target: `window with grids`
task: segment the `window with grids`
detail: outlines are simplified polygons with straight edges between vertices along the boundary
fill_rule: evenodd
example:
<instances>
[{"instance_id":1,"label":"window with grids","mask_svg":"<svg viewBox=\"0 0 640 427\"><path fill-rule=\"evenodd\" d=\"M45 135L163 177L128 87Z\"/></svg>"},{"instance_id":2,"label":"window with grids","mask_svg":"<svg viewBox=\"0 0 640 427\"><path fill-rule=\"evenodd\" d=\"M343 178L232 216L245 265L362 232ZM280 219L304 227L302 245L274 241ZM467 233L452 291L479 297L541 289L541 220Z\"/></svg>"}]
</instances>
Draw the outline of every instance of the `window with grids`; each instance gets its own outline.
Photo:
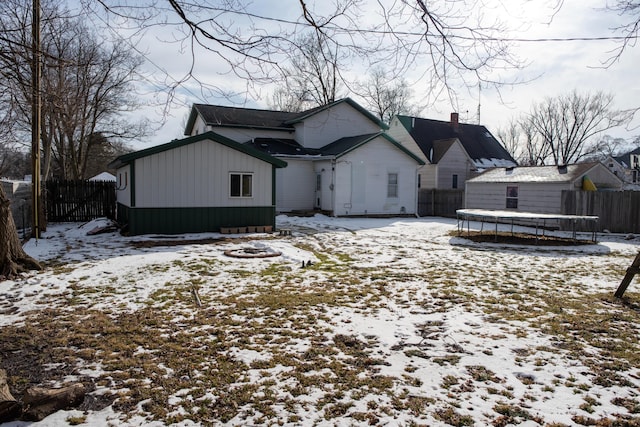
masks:
<instances>
[{"instance_id":1,"label":"window with grids","mask_svg":"<svg viewBox=\"0 0 640 427\"><path fill-rule=\"evenodd\" d=\"M396 173L389 173L388 176L388 180L387 197L392 198L397 198L398 196L398 174Z\"/></svg>"},{"instance_id":2,"label":"window with grids","mask_svg":"<svg viewBox=\"0 0 640 427\"><path fill-rule=\"evenodd\" d=\"M235 197L248 198L252 197L252 191L253 173L230 173L230 197Z\"/></svg>"},{"instance_id":3,"label":"window with grids","mask_svg":"<svg viewBox=\"0 0 640 427\"><path fill-rule=\"evenodd\" d=\"M518 205L518 187L516 186L507 186L506 193L506 208L511 209L517 209Z\"/></svg>"}]
</instances>

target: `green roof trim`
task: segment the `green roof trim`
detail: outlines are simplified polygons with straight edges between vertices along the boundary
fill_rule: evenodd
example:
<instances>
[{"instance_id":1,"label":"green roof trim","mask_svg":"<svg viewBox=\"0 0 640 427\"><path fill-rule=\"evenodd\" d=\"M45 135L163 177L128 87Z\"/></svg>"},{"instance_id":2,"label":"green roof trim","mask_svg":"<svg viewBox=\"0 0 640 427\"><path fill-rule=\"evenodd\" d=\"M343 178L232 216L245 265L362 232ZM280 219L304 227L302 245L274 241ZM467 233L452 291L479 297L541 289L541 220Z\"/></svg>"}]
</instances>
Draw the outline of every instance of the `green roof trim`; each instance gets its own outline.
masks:
<instances>
[{"instance_id":1,"label":"green roof trim","mask_svg":"<svg viewBox=\"0 0 640 427\"><path fill-rule=\"evenodd\" d=\"M286 162L249 146L242 144L211 131L198 135L178 140L130 153L119 156L107 165L111 168L118 168L127 164L133 163L134 160L163 152L202 141L209 140L226 146L273 165L278 168L282 168L287 166Z\"/></svg>"},{"instance_id":2,"label":"green roof trim","mask_svg":"<svg viewBox=\"0 0 640 427\"><path fill-rule=\"evenodd\" d=\"M412 128L412 124L413 118L409 116L402 115L398 115L396 116L405 129L410 132Z\"/></svg>"},{"instance_id":3,"label":"green roof trim","mask_svg":"<svg viewBox=\"0 0 640 427\"><path fill-rule=\"evenodd\" d=\"M389 126L383 122L374 115L367 110L356 102L349 98L344 98L328 104L308 110L304 112L300 115L293 119L285 122L285 124L294 124L303 121L307 118L313 116L319 112L324 111L333 107L341 103L347 103L381 128L381 129L388 130Z\"/></svg>"}]
</instances>

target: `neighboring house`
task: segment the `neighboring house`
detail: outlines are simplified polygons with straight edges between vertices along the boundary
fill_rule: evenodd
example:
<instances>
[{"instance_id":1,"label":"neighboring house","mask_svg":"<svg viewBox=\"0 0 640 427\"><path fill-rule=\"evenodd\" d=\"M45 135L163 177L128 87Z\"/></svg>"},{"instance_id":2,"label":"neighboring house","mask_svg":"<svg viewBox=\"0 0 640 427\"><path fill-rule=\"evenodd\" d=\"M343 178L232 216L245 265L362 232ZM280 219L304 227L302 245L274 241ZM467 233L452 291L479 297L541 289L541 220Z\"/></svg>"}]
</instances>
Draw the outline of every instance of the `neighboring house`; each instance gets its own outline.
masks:
<instances>
[{"instance_id":1,"label":"neighboring house","mask_svg":"<svg viewBox=\"0 0 640 427\"><path fill-rule=\"evenodd\" d=\"M640 146L634 150L617 157L608 157L604 163L611 171L625 182L625 188L629 189L640 190Z\"/></svg>"},{"instance_id":2,"label":"neighboring house","mask_svg":"<svg viewBox=\"0 0 640 427\"><path fill-rule=\"evenodd\" d=\"M287 162L287 167L276 171L276 207L278 212L322 210L337 216L364 215L392 215L413 214L417 213L417 169L424 161L383 132L387 126L351 99L345 98L326 105L298 113L197 104L193 105L185 130L185 135L197 135L203 132L212 131L257 150Z\"/></svg>"},{"instance_id":3,"label":"neighboring house","mask_svg":"<svg viewBox=\"0 0 640 427\"><path fill-rule=\"evenodd\" d=\"M622 189L623 182L611 172L601 162L567 165L569 166L538 166L490 169L476 177L467 181L465 192L465 209L511 210L534 213L561 214L561 195L563 190L579 190L588 188L592 182L598 190L618 190Z\"/></svg>"},{"instance_id":4,"label":"neighboring house","mask_svg":"<svg viewBox=\"0 0 640 427\"><path fill-rule=\"evenodd\" d=\"M32 206L31 202L32 198L32 185L30 181L19 181L6 179L2 179L0 182L6 196L10 202L10 206L15 225L19 229L24 229L30 227L32 214Z\"/></svg>"},{"instance_id":5,"label":"neighboring house","mask_svg":"<svg viewBox=\"0 0 640 427\"><path fill-rule=\"evenodd\" d=\"M512 157L484 126L471 124L459 123L458 113L451 113L451 118L449 122L399 115L393 118L388 133L392 137L425 161L425 165L419 170L420 178L420 187L426 189L464 189L466 181L486 169L492 167L512 167L518 165Z\"/></svg>"},{"instance_id":6,"label":"neighboring house","mask_svg":"<svg viewBox=\"0 0 640 427\"><path fill-rule=\"evenodd\" d=\"M120 156L108 165L117 170L117 220L122 224L127 224L129 234L165 233L210 232L220 231L221 227L266 226L275 227L275 169L287 166L285 162L253 148L212 132L205 133Z\"/></svg>"}]
</instances>

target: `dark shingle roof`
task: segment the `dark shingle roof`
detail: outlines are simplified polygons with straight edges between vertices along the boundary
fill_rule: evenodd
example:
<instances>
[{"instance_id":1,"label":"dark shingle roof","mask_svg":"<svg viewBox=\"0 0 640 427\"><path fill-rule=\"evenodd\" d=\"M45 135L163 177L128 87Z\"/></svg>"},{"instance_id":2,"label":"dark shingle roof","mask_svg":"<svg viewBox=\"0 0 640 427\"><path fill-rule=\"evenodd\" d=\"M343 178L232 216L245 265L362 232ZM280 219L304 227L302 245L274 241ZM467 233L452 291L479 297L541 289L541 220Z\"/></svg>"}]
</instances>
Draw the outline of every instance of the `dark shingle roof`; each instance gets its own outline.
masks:
<instances>
[{"instance_id":1,"label":"dark shingle roof","mask_svg":"<svg viewBox=\"0 0 640 427\"><path fill-rule=\"evenodd\" d=\"M292 139L264 138L256 138L244 144L271 155L291 156L310 155L318 155L319 151L317 150L305 148Z\"/></svg>"},{"instance_id":2,"label":"dark shingle roof","mask_svg":"<svg viewBox=\"0 0 640 427\"><path fill-rule=\"evenodd\" d=\"M493 135L482 125L459 123L456 130L450 122L428 119L417 118L398 115L399 120L408 131L427 158L431 161L437 163L442 154L436 158L435 153L434 141L451 139L455 138L459 139L468 155L480 166L494 159L511 162L516 166L516 162L512 157Z\"/></svg>"},{"instance_id":3,"label":"dark shingle roof","mask_svg":"<svg viewBox=\"0 0 640 427\"><path fill-rule=\"evenodd\" d=\"M382 129L388 128L385 124L350 98L344 98L325 105L316 107L302 112L288 112L269 110L233 107L202 104L193 104L185 129L185 135L191 135L198 114L209 126L244 127L248 128L275 129L293 131L295 124L320 112L342 103L347 103L377 125Z\"/></svg>"}]
</instances>

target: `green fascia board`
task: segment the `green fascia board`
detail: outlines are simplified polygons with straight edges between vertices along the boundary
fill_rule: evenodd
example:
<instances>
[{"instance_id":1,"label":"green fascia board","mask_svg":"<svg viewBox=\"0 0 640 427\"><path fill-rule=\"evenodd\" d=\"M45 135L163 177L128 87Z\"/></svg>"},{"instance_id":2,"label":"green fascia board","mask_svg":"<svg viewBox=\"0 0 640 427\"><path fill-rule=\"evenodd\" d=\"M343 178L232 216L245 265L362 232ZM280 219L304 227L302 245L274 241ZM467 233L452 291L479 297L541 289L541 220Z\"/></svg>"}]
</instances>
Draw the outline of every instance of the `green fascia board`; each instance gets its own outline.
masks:
<instances>
[{"instance_id":1,"label":"green fascia board","mask_svg":"<svg viewBox=\"0 0 640 427\"><path fill-rule=\"evenodd\" d=\"M371 121L378 125L382 129L386 130L389 129L389 126L383 122L370 112L356 102L349 98L344 98L323 106L315 108L303 113L299 116L292 120L286 121L285 124L293 124L301 122L310 117L320 112L324 111L333 107L341 103L345 102L357 110Z\"/></svg>"},{"instance_id":2,"label":"green fascia board","mask_svg":"<svg viewBox=\"0 0 640 427\"><path fill-rule=\"evenodd\" d=\"M412 127L413 117L402 115L398 115L396 116L400 122L409 133L412 129Z\"/></svg>"},{"instance_id":3,"label":"green fascia board","mask_svg":"<svg viewBox=\"0 0 640 427\"><path fill-rule=\"evenodd\" d=\"M130 153L122 155L107 165L111 168L118 168L124 165L131 163L135 160L141 158L198 142L205 140L210 140L221 144L271 164L278 168L282 168L287 166L286 162L249 146L241 144L235 141L211 131L198 135L178 140Z\"/></svg>"},{"instance_id":4,"label":"green fascia board","mask_svg":"<svg viewBox=\"0 0 640 427\"><path fill-rule=\"evenodd\" d=\"M378 137L382 137L392 144L401 151L416 161L420 165L425 165L425 162L403 146L398 142L390 136L383 132L381 132L374 134L370 135L357 143L350 146L350 147L339 153L335 154L336 159L341 157L353 151Z\"/></svg>"}]
</instances>

